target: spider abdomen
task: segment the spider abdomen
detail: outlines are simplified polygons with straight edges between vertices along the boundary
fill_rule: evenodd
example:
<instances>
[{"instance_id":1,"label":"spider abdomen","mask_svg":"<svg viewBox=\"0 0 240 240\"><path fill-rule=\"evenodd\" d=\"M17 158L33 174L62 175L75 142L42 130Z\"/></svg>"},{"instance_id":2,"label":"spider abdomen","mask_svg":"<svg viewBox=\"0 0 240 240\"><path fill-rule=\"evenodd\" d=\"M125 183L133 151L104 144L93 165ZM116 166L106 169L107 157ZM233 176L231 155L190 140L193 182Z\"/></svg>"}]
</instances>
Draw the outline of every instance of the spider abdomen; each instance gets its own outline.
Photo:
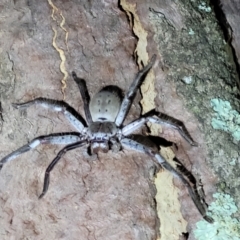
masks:
<instances>
[{"instance_id":1,"label":"spider abdomen","mask_svg":"<svg viewBox=\"0 0 240 240\"><path fill-rule=\"evenodd\" d=\"M105 122L114 122L120 109L122 98L121 99L120 88L116 89L116 86L108 86L99 91L92 99L90 103L89 107L93 122L98 122L96 121Z\"/></svg>"}]
</instances>

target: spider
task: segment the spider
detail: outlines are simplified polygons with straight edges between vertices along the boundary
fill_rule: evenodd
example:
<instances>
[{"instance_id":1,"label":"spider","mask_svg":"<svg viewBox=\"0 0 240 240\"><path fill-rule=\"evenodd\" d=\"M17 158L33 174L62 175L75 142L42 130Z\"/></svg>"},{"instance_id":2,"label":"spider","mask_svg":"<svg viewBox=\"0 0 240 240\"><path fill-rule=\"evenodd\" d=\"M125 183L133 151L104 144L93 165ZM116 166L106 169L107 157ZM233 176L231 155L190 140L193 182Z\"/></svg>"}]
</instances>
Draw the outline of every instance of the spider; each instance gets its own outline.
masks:
<instances>
[{"instance_id":1,"label":"spider","mask_svg":"<svg viewBox=\"0 0 240 240\"><path fill-rule=\"evenodd\" d=\"M122 149L132 149L147 154L159 165L163 168L169 171L176 177L181 180L188 190L189 194L203 218L209 222L212 222L212 219L206 215L206 203L199 195L195 187L191 186L189 178L182 175L180 170L172 167L159 152L141 142L137 136L132 133L147 123L147 122L166 125L178 131L183 138L193 146L197 145L188 132L184 124L178 120L156 111L152 110L125 126L123 124L131 106L138 89L143 82L147 74L154 64L157 56L154 54L149 63L141 70L138 73L124 96L120 88L112 85L104 87L90 100L90 98L85 80L78 78L75 72L72 72L72 76L79 88L83 102L86 121L82 118L80 114L65 102L44 98L39 98L23 103L14 103L12 106L18 109L24 109L36 104L56 112L62 112L70 123L76 128L77 132L58 133L37 137L25 145L19 148L3 158L0 162L0 171L4 164L14 159L18 156L30 150L35 148L40 144L62 144L66 145L63 149L59 151L57 155L48 166L45 173L43 189L39 199L45 195L48 189L50 180L50 173L63 155L69 151L83 146L87 146L90 154L96 154L100 151L106 153L110 150L116 152Z\"/></svg>"}]
</instances>

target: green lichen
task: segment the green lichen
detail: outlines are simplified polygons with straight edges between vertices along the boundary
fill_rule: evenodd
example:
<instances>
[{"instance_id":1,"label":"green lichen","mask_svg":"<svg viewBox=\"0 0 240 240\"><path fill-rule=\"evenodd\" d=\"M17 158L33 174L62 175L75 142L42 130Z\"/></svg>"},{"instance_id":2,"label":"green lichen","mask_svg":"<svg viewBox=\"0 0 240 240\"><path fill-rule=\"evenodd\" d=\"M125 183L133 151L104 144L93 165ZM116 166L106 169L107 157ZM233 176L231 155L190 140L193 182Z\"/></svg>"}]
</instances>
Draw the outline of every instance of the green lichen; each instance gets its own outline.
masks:
<instances>
[{"instance_id":1,"label":"green lichen","mask_svg":"<svg viewBox=\"0 0 240 240\"><path fill-rule=\"evenodd\" d=\"M240 115L237 111L232 109L231 105L228 101L224 101L221 99L212 99L211 101L211 105L215 111L215 115L212 119L211 124L214 129L223 130L232 134L233 138L237 141L240 141Z\"/></svg>"},{"instance_id":2,"label":"green lichen","mask_svg":"<svg viewBox=\"0 0 240 240\"><path fill-rule=\"evenodd\" d=\"M240 240L240 223L238 219L232 217L230 216L238 211L237 207L230 195L221 193L216 193L212 196L216 199L208 208L208 215L214 219L214 223L211 224L204 220L199 221L196 225L197 228L194 230L194 234L197 240Z\"/></svg>"},{"instance_id":3,"label":"green lichen","mask_svg":"<svg viewBox=\"0 0 240 240\"><path fill-rule=\"evenodd\" d=\"M198 4L198 9L204 11L208 13L211 12L211 7L207 6L208 5L204 2L201 2L199 6Z\"/></svg>"}]
</instances>

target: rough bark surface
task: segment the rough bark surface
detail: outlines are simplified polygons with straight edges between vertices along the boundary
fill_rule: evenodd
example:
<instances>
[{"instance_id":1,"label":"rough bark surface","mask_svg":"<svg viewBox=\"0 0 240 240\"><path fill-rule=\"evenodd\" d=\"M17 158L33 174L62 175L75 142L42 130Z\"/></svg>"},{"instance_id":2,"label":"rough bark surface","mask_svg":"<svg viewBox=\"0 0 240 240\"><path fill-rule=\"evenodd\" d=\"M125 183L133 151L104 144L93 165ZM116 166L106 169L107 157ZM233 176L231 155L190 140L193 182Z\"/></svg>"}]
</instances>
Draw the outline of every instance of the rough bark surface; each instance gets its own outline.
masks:
<instances>
[{"instance_id":1,"label":"rough bark surface","mask_svg":"<svg viewBox=\"0 0 240 240\"><path fill-rule=\"evenodd\" d=\"M240 69L240 30L239 26L240 22L240 18L239 13L240 9L240 5L239 1L235 0L227 1L220 0L219 3L218 8L216 8L216 14L220 23L225 34L225 39L229 47L226 51L230 53L229 55L231 64L233 62L232 66L236 68L237 73L230 86L235 90L230 96L226 95L225 99L231 99L231 103L235 103L236 109L240 113L240 103L239 99L240 83L239 79ZM240 208L240 187L239 170L240 161L239 142L230 145L234 147L230 147L229 145L223 147L225 148L229 147L229 153L231 150L232 154L230 155L225 155L226 159L221 165L221 171L219 171L220 181L218 185L219 189L232 195L236 202L239 210ZM236 162L232 167L230 162L234 159L236 159ZM240 216L240 210L236 215L239 220ZM224 142L219 146L220 150ZM237 81L235 86L234 81ZM218 151L222 152L221 150Z\"/></svg>"},{"instance_id":2,"label":"rough bark surface","mask_svg":"<svg viewBox=\"0 0 240 240\"><path fill-rule=\"evenodd\" d=\"M221 14L222 15L218 14L223 17L219 19L223 25L225 31L228 35L228 39L230 44L233 48L236 55L236 59L237 61L236 63L239 67L240 63L240 41L239 43L240 35L240 31L239 27L240 21L239 13L240 9L240 2L236 0L232 0L230 1L219 1L220 3L220 7L219 11L222 10Z\"/></svg>"},{"instance_id":3,"label":"rough bark surface","mask_svg":"<svg viewBox=\"0 0 240 240\"><path fill-rule=\"evenodd\" d=\"M156 52L158 60L141 88L142 100L138 94L126 122L138 117L140 113L155 108L184 122L199 146L191 147L174 131L154 126L149 126L152 135L159 135L174 143L169 147L161 149L161 153L170 161L175 157L185 165L203 185L207 201L210 202L216 180L220 176L219 182L239 200L238 182L232 168L228 162L231 157L239 160L238 147L227 134L211 128L211 115L210 100L217 96L229 100L234 106L238 106L238 101L233 97L237 94L236 81L236 71L230 60L223 42L224 37L213 12L207 13L198 9L198 1L125 1L65 1L61 0L31 1L22 0L14 1L5 0L0 3L1 18L0 75L0 84L1 104L3 108L3 120L0 138L1 146L0 157L4 156L37 136L56 132L75 131L61 115L35 106L20 112L11 107L11 102L23 102L39 97L44 97L66 101L84 116L82 101L77 87L71 78L71 71L75 70L79 77L86 79L91 94L96 93L102 86L115 84L126 91L139 68L146 64L151 56ZM127 151L89 156L84 148L67 153L51 173L50 189L42 200L37 200L42 188L44 171L61 147L52 145L40 147L3 166L0 177L0 239L138 239L142 240L149 239L173 240L183 238L182 232L189 232L189 239L194 239L192 231L196 223L201 217L184 188L178 181L173 185L171 175L160 172L156 181L158 192L155 205L156 190L153 182L152 173L156 166L148 156L131 151ZM189 85L183 81L190 76L192 81Z\"/></svg>"},{"instance_id":4,"label":"rough bark surface","mask_svg":"<svg viewBox=\"0 0 240 240\"><path fill-rule=\"evenodd\" d=\"M197 156L190 157L193 163L192 170L202 181L207 194L212 191L224 192L230 194L238 205L240 201L239 184L239 142L235 141L232 136L225 132L214 130L211 125L211 121L214 114L211 105L211 99L218 98L229 101L233 109L239 112L239 77L236 69L240 69L238 63L232 54L231 47L236 51L236 57L239 54L235 41L231 42L229 38L225 38L223 33L231 29L231 25L230 21L220 25L216 18L219 14L220 6L214 1L214 5L209 5L209 2L197 1L181 1L173 2L161 1L161 3L152 6L150 16L150 20L154 26L155 38L164 63L164 68L166 75L164 86L164 91L169 82L174 83L173 88L189 110L198 120L198 127L205 137L196 135L201 148L199 155L206 151L205 157L196 161L193 159ZM156 99L157 106L161 106L166 98L169 103L164 111L176 117L176 111L172 110L172 95L164 94L162 99ZM231 14L225 12L226 18L231 16L233 18L237 16L238 5L235 0L224 4L225 9L229 8L235 13ZM203 169L204 166L212 169L218 181L217 189L213 190L211 182L215 177L208 178ZM229 36L232 34L232 39L237 39L239 28L234 27L234 29ZM191 231L188 239L195 239ZM230 26L230 29L222 29L223 26ZM192 121L185 120L189 125ZM183 112L178 113L181 117ZM240 20L236 18L235 23ZM187 202L183 200L183 205ZM235 216L240 216L238 212ZM177 153L179 155L180 148ZM234 164L230 163L234 160Z\"/></svg>"}]
</instances>

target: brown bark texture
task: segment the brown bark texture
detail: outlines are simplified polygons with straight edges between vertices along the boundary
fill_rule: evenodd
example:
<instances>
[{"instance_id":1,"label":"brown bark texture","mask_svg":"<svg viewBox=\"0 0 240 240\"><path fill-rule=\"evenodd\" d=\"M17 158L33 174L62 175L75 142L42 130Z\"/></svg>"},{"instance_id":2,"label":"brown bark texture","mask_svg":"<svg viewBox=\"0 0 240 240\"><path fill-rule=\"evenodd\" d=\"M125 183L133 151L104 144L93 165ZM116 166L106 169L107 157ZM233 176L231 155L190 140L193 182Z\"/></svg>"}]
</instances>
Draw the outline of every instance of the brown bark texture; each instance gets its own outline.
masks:
<instances>
[{"instance_id":1,"label":"brown bark texture","mask_svg":"<svg viewBox=\"0 0 240 240\"><path fill-rule=\"evenodd\" d=\"M200 11L194 1L124 0L118 1L52 0L38 1L14 0L5 0L0 3L1 18L0 23L1 44L0 49L0 92L2 111L2 116L0 140L1 144L0 157L4 156L38 136L53 133L75 131L61 113L56 113L37 106L21 111L13 109L11 103L28 101L38 97L42 97L65 101L77 110L84 117L83 104L78 88L70 76L73 69L78 76L85 79L91 96L106 85L116 85L126 91L136 74L149 60L153 54L157 54L157 60L136 97L125 124L154 108L184 122L191 135L198 143L198 147L192 147L175 131L168 128L152 125L139 133L160 136L168 141L161 149L161 154L173 164L177 157L194 176L199 184L203 186L207 202L211 201L217 180L224 183L228 190L234 192L236 199L240 199L239 190L231 188L235 175L225 167L228 163L226 157L239 159L237 146L226 133L212 129L210 100L216 96L228 99L236 107L238 102L232 97L237 93L236 70L223 43L224 37L213 12L208 13ZM54 145L42 145L31 151L4 165L0 173L0 239L79 239L94 240L135 239L144 240L167 239L172 240L183 239L184 233L189 233L188 239L194 239L193 232L196 222L202 219L186 190L179 181L174 181L171 175L164 175L166 171L160 171L154 184L154 173L160 169L149 156L132 151L125 150L115 153L111 151L94 156L89 156L86 148L79 148L66 154L59 162L51 173L50 187L43 199L37 200L42 188L45 169L62 147ZM186 83L187 76L192 78L191 84ZM193 31L195 35L188 34Z\"/></svg>"}]
</instances>

